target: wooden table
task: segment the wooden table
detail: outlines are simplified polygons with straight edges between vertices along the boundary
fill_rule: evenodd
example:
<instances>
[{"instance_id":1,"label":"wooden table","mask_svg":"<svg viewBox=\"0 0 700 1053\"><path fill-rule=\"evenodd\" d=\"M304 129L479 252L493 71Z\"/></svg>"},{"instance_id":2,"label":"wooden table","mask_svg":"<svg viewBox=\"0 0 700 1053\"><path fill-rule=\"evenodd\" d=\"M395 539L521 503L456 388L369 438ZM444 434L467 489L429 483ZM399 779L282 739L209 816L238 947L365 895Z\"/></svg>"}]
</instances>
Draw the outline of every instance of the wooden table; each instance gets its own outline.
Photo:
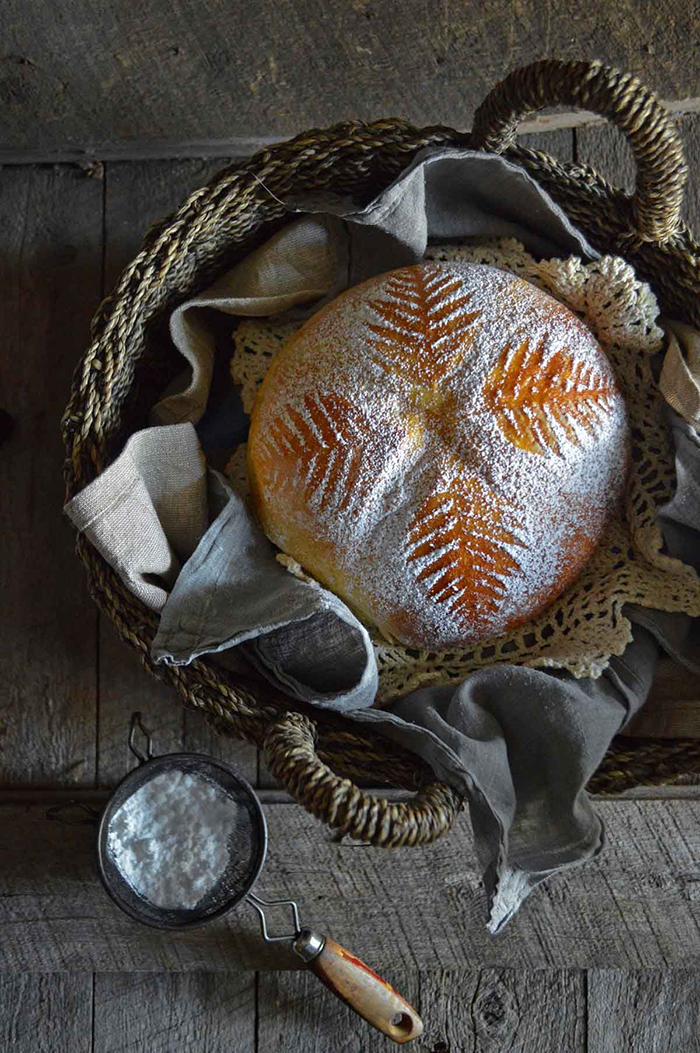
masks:
<instances>
[{"instance_id":1,"label":"wooden table","mask_svg":"<svg viewBox=\"0 0 700 1053\"><path fill-rule=\"evenodd\" d=\"M50 804L74 798L98 805L132 764L125 740L130 712L139 707L156 733L157 751L200 750L225 757L260 788L270 829L270 857L259 886L263 895L295 895L307 922L326 929L381 969L422 1012L427 1030L415 1049L440 1053L474 1050L554 1051L693 1050L700 1046L700 787L640 792L598 804L609 834L603 857L540 888L502 936L490 938L484 930L484 905L468 822L463 817L450 837L429 849L387 853L335 841L273 785L254 750L213 736L199 715L185 712L172 694L149 680L89 600L68 524L60 518L63 495L58 421L67 399L71 371L88 340L89 318L139 244L142 232L226 162L223 157L10 165L3 170L0 203L0 328L3 350L0 402L16 420L15 432L0 448L2 506L3 680L0 702L0 1026L0 1047L17 1053L146 1051L366 1051L390 1047L281 953L260 944L254 912L244 908L209 929L174 935L139 927L111 905L94 875L91 827L52 824L44 815ZM665 666L638 734L700 733L700 684ZM630 181L628 157L608 129L594 124L543 133L530 141L563 157L586 159L620 184ZM692 115L679 118L693 161L700 155L700 120ZM687 205L689 219L700 229L699 179Z\"/></svg>"}]
</instances>

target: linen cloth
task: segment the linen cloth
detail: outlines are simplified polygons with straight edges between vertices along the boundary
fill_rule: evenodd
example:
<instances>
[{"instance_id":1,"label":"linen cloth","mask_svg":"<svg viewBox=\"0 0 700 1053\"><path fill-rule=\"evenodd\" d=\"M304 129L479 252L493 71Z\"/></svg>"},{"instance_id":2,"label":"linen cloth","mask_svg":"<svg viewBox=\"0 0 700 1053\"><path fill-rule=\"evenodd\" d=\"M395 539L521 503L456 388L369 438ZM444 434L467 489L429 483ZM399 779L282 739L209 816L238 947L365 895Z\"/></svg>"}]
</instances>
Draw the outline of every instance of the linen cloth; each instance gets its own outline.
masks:
<instances>
[{"instance_id":1,"label":"linen cloth","mask_svg":"<svg viewBox=\"0 0 700 1053\"><path fill-rule=\"evenodd\" d=\"M206 493L206 462L194 429L186 424L174 428L156 427L132 435L119 458L65 507L76 529L83 532L117 572L130 590L147 606L155 610L161 609L185 562L191 555L209 523Z\"/></svg>"},{"instance_id":2,"label":"linen cloth","mask_svg":"<svg viewBox=\"0 0 700 1053\"><path fill-rule=\"evenodd\" d=\"M489 929L498 931L542 878L596 855L603 843L602 827L583 788L614 736L641 706L649 690L659 646L688 664L697 664L698 626L686 617L627 607L634 624L633 641L598 680L576 680L567 673L500 665L474 672L461 685L418 689L385 710L371 709L377 677L367 633L337 597L293 577L275 560L271 547L224 480L210 472L204 519L187 536L191 554L163 549L161 535L152 566L146 560L155 519L168 541L163 505L182 503L181 480L197 477L201 495L202 452L194 452L194 423L205 413L214 357L214 341L200 307L213 307L235 315L265 315L284 310L307 315L350 284L422 258L429 240L515 235L536 255L597 255L529 175L500 157L443 149L424 152L386 191L360 211L345 199L317 198L307 208L316 215L296 219L201 295L178 308L170 321L173 340L193 368L190 383L182 393L164 399L152 412L156 426L134 436L119 459L65 510L146 604L163 612L153 652L157 660L185 663L198 655L240 647L263 673L294 696L338 709L422 755L440 777L467 797L489 902ZM674 322L661 384L669 399L677 465L677 491L659 518L669 552L691 563L697 561L700 519L700 443L692 423L697 421L699 335ZM161 487L148 508L149 491L132 448L157 441L161 432L171 435L172 457L159 475ZM115 538L126 528L131 562ZM290 213L303 211L303 201L289 202ZM232 432L240 433L241 421L230 420Z\"/></svg>"},{"instance_id":3,"label":"linen cloth","mask_svg":"<svg viewBox=\"0 0 700 1053\"><path fill-rule=\"evenodd\" d=\"M209 514L213 520L175 584L162 612L158 634L152 650L158 660L183 665L204 654L221 652L247 641L246 657L271 679L295 697L344 711L371 704L377 692L377 669L369 633L337 596L313 583L306 583L286 572L275 558L275 551L243 503L221 474L209 472ZM318 650L312 660L308 650L308 640L317 640Z\"/></svg>"}]
</instances>

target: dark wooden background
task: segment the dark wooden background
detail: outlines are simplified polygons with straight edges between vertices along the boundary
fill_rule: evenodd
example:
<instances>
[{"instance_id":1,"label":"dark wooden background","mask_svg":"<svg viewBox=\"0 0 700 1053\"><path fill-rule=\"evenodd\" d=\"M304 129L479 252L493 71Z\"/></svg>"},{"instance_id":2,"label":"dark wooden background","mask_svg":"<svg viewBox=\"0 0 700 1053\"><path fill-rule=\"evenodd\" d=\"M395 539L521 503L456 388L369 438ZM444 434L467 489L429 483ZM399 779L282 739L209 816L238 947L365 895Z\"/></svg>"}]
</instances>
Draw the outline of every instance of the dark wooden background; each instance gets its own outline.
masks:
<instances>
[{"instance_id":1,"label":"dark wooden background","mask_svg":"<svg viewBox=\"0 0 700 1053\"><path fill-rule=\"evenodd\" d=\"M234 762L261 791L271 833L270 857L259 888L269 896L296 894L305 917L375 964L418 1006L427 1023L421 1053L585 1051L607 1053L700 1049L700 788L642 791L598 805L608 827L608 849L600 859L541 888L500 938L486 936L478 869L467 820L432 850L383 853L336 842L276 788L253 749L214 737L197 714L185 713L175 697L148 679L88 599L70 528L60 515L63 494L58 423L95 308L136 250L146 228L227 163L261 143L343 118L391 115L466 128L484 93L512 67L542 57L599 57L638 73L668 101L685 139L692 172L685 217L700 230L697 5L672 0L571 3L362 0L264 0L256 5L220 0L52 0L7 0L0 14L0 400L17 424L0 449L0 584L2 593L0 724L0 1049L24 1053L155 1051L370 1051L390 1048L293 964L291 957L260 947L255 916L243 908L215 927L175 937L136 926L108 902L95 878L90 827L51 824L44 816L48 805L74 797L98 805L130 766L125 729L136 705L156 731L158 752L184 748L218 754ZM564 113L530 122L526 143L593 164L617 185L634 186L629 152L613 131L583 115ZM700 684L666 662L636 734L700 734Z\"/></svg>"},{"instance_id":2,"label":"dark wooden background","mask_svg":"<svg viewBox=\"0 0 700 1053\"><path fill-rule=\"evenodd\" d=\"M0 104L3 124L2 149L8 157L63 158L78 150L105 155L114 150L182 149L185 144L218 144L283 137L308 128L347 119L400 115L420 125L440 123L469 128L474 109L491 87L510 70L540 57L597 58L639 75L666 100L687 100L698 96L697 60L700 36L697 4L681 0L600 0L586 5L570 0L329 0L174 0L4 0L0 68Z\"/></svg>"}]
</instances>

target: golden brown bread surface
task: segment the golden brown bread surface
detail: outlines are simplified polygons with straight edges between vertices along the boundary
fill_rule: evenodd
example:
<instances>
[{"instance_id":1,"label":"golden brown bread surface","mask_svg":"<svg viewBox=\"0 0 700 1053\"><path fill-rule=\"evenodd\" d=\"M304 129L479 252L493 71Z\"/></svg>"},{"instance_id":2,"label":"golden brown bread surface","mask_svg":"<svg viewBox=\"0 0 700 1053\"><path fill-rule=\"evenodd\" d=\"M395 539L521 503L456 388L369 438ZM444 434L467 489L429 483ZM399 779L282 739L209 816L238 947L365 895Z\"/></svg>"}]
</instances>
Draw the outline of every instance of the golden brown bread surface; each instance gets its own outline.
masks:
<instances>
[{"instance_id":1,"label":"golden brown bread surface","mask_svg":"<svg viewBox=\"0 0 700 1053\"><path fill-rule=\"evenodd\" d=\"M475 264L426 262L374 278L347 291L312 317L285 346L272 363L254 406L249 443L249 472L256 512L269 538L350 605L361 618L409 646L442 648L469 644L514 627L540 611L566 588L589 558L625 485L628 439L624 404L609 363L587 327L567 308L532 285L496 268Z\"/></svg>"}]
</instances>

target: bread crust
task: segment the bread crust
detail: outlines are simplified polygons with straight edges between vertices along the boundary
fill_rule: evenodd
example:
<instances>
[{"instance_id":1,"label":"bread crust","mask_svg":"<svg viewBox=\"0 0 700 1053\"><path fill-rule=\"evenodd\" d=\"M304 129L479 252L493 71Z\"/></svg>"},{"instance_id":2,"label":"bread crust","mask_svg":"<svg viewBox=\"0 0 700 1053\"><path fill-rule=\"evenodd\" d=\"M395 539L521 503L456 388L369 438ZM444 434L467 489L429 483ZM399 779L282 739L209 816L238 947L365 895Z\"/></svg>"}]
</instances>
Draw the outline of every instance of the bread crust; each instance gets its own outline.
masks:
<instances>
[{"instance_id":1,"label":"bread crust","mask_svg":"<svg viewBox=\"0 0 700 1053\"><path fill-rule=\"evenodd\" d=\"M408 646L438 648L467 645L508 630L534 616L566 589L587 562L624 490L629 446L624 402L609 362L586 325L566 307L528 282L495 268L479 264L426 262L373 278L352 288L315 314L287 343L273 361L255 403L248 446L248 467L255 510L268 537L322 583L342 597L363 620Z\"/></svg>"}]
</instances>

